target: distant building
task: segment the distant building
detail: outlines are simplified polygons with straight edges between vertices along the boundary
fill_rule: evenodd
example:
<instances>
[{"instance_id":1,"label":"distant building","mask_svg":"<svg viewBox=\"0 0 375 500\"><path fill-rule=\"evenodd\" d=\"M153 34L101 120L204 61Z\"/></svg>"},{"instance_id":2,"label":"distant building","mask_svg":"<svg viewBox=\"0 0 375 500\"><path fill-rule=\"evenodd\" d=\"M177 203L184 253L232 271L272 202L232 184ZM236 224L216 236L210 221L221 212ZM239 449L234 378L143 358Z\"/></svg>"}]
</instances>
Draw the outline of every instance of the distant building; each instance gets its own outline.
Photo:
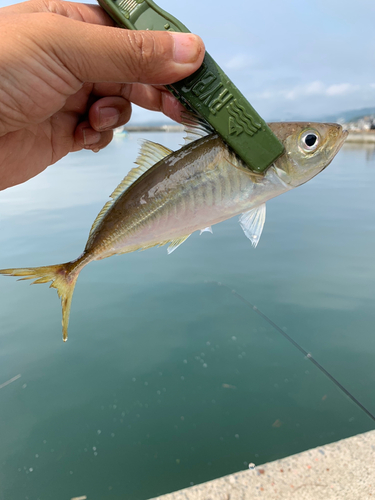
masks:
<instances>
[{"instance_id":1,"label":"distant building","mask_svg":"<svg viewBox=\"0 0 375 500\"><path fill-rule=\"evenodd\" d=\"M345 126L349 131L360 132L365 132L371 130L375 130L375 115L370 115L366 116L360 117L359 118L351 121L345 124Z\"/></svg>"}]
</instances>

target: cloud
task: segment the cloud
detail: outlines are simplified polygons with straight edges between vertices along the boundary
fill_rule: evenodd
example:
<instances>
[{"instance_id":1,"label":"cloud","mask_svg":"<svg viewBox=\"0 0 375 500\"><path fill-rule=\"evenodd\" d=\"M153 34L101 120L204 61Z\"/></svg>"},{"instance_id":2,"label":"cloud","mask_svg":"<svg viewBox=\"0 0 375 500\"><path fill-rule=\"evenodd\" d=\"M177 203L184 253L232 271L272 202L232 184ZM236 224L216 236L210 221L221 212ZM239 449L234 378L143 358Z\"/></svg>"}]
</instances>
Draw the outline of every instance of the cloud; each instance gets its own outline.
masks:
<instances>
[{"instance_id":1,"label":"cloud","mask_svg":"<svg viewBox=\"0 0 375 500\"><path fill-rule=\"evenodd\" d=\"M335 84L328 87L325 92L327 96L345 95L359 89L359 85L354 85L347 83L343 83L339 84Z\"/></svg>"},{"instance_id":2,"label":"cloud","mask_svg":"<svg viewBox=\"0 0 375 500\"><path fill-rule=\"evenodd\" d=\"M319 81L314 81L308 84L307 84L304 90L306 95L322 94L324 92L324 88L325 88L323 83Z\"/></svg>"},{"instance_id":3,"label":"cloud","mask_svg":"<svg viewBox=\"0 0 375 500\"><path fill-rule=\"evenodd\" d=\"M252 61L250 57L244 54L237 54L226 63L224 64L225 68L235 70L239 70L247 68L251 65L253 61Z\"/></svg>"},{"instance_id":4,"label":"cloud","mask_svg":"<svg viewBox=\"0 0 375 500\"><path fill-rule=\"evenodd\" d=\"M362 89L360 86L349 83L342 83L327 85L320 81L314 81L303 85L299 85L289 89L283 89L275 91L270 91L266 90L258 94L257 97L261 99L282 98L289 100L296 100L308 96L334 97L347 95ZM375 89L375 84L370 84L369 88Z\"/></svg>"}]
</instances>

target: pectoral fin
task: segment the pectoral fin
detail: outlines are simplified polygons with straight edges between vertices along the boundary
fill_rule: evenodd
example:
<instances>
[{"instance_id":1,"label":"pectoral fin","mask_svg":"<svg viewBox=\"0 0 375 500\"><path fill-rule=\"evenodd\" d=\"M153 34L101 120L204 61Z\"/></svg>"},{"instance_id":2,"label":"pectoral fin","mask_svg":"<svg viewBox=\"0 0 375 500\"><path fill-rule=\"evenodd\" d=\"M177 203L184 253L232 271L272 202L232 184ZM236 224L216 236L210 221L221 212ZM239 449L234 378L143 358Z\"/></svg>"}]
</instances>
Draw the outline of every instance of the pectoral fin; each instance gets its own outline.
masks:
<instances>
[{"instance_id":1,"label":"pectoral fin","mask_svg":"<svg viewBox=\"0 0 375 500\"><path fill-rule=\"evenodd\" d=\"M239 220L241 226L245 234L250 240L254 248L256 247L258 243L263 230L264 225L266 216L266 206L267 205L263 204L247 212L242 214Z\"/></svg>"}]
</instances>

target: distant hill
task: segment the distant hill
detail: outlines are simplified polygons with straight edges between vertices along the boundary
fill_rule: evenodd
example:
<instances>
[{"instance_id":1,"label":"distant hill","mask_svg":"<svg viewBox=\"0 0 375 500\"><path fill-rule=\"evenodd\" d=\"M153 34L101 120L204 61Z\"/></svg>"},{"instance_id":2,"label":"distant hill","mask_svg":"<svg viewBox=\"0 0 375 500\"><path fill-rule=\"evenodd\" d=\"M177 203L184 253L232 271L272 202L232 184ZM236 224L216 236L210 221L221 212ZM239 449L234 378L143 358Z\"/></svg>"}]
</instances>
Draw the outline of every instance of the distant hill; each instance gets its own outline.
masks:
<instances>
[{"instance_id":1,"label":"distant hill","mask_svg":"<svg viewBox=\"0 0 375 500\"><path fill-rule=\"evenodd\" d=\"M370 108L365 108L345 111L335 114L319 116L300 116L294 115L286 116L270 119L266 116L262 117L268 122L291 121L306 121L331 122L335 123L342 122L348 123L349 122L356 121L365 116L371 115L375 115L375 106ZM130 126L137 126L144 127L153 126L158 127L167 125L177 124L169 118L161 116L160 119L146 120L134 120L129 123Z\"/></svg>"},{"instance_id":2,"label":"distant hill","mask_svg":"<svg viewBox=\"0 0 375 500\"><path fill-rule=\"evenodd\" d=\"M366 116L375 115L375 106L370 108L363 108L359 109L342 111L335 114L314 116L310 115L306 116L302 115L296 115L284 116L284 117L271 120L266 119L266 121L277 121L305 121L328 122L334 123L341 122L346 122L344 123L354 122Z\"/></svg>"},{"instance_id":3,"label":"distant hill","mask_svg":"<svg viewBox=\"0 0 375 500\"><path fill-rule=\"evenodd\" d=\"M321 118L321 121L330 122L344 122L348 123L349 122L356 121L365 116L371 115L375 115L375 107L370 108L365 108L353 110L346 111L338 113L335 115L325 116Z\"/></svg>"}]
</instances>

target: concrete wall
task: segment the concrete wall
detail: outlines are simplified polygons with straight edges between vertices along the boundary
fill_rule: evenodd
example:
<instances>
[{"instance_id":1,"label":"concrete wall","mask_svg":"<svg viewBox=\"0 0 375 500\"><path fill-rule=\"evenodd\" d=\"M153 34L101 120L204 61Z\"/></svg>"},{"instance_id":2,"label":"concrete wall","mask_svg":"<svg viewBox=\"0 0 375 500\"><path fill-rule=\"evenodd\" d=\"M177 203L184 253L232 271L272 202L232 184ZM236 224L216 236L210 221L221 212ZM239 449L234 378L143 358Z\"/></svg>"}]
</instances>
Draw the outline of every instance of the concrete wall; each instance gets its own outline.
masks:
<instances>
[{"instance_id":1,"label":"concrete wall","mask_svg":"<svg viewBox=\"0 0 375 500\"><path fill-rule=\"evenodd\" d=\"M251 470L244 471L156 498L152 500L250 500L262 498L268 500L366 500L375 499L375 430L367 433L356 436L317 448L273 462L258 466Z\"/></svg>"}]
</instances>

